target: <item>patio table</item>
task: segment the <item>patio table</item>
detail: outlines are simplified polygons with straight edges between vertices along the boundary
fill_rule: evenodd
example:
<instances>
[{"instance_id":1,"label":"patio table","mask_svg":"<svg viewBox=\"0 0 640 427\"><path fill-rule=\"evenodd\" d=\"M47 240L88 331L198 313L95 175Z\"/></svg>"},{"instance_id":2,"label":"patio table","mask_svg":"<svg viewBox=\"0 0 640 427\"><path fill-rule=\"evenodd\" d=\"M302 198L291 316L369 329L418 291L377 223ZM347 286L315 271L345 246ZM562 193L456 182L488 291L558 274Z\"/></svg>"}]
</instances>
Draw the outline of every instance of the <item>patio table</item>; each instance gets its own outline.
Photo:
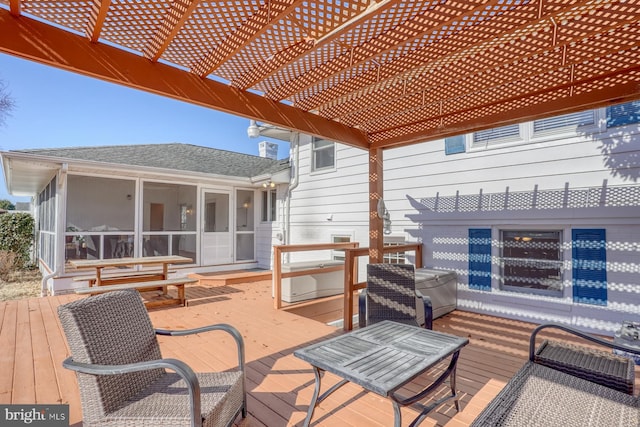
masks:
<instances>
[{"instance_id":1,"label":"patio table","mask_svg":"<svg viewBox=\"0 0 640 427\"><path fill-rule=\"evenodd\" d=\"M311 364L315 375L315 389L304 424L309 426L315 407L329 395L347 382L358 384L367 390L392 400L394 412L394 427L400 427L401 423L400 407L410 405L418 407L421 411L410 425L415 427L425 418L428 413L450 399L455 399L455 407L459 410L458 397L455 389L456 383L456 368L459 352L469 341L469 339L390 321L383 321L349 333L320 342L293 352L295 356ZM451 357L448 367L423 390L413 396L403 397L397 391L447 357ZM417 403L432 393L449 378L451 393L427 405ZM343 379L319 396L321 379L325 370Z\"/></svg>"}]
</instances>

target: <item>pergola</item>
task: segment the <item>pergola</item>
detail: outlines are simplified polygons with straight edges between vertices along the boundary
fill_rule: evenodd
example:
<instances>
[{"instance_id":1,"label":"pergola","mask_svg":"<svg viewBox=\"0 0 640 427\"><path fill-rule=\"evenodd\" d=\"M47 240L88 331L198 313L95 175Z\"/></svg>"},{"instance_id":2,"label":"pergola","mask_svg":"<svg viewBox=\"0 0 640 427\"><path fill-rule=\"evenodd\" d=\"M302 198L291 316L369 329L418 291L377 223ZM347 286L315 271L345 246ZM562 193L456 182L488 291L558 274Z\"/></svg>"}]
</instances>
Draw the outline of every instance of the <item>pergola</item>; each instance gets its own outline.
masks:
<instances>
[{"instance_id":1,"label":"pergola","mask_svg":"<svg viewBox=\"0 0 640 427\"><path fill-rule=\"evenodd\" d=\"M382 150L488 128L640 99L640 0L330 0L326 1L276 0L83 0L0 0L0 51L56 67L365 149L370 152L371 259L379 259L382 246L382 220L374 213L382 191Z\"/></svg>"}]
</instances>

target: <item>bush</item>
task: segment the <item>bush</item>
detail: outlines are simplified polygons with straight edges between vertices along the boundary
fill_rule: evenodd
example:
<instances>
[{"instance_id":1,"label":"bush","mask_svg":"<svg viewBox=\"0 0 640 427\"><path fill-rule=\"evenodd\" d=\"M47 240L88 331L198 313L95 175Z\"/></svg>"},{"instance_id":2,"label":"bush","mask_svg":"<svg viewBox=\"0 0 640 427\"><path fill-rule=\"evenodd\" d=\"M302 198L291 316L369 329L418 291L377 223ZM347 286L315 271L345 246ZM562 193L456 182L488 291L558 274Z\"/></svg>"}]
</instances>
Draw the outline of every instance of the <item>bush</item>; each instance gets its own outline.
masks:
<instances>
[{"instance_id":1,"label":"bush","mask_svg":"<svg viewBox=\"0 0 640 427\"><path fill-rule=\"evenodd\" d=\"M9 281L10 275L16 268L16 258L17 258L15 253L3 250L0 250L0 280L7 282Z\"/></svg>"},{"instance_id":2,"label":"bush","mask_svg":"<svg viewBox=\"0 0 640 427\"><path fill-rule=\"evenodd\" d=\"M6 214L0 215L0 251L6 251L14 253L16 257L15 262L15 268L21 269L30 266L30 251L33 246L34 238L34 219L29 213L17 213L15 214Z\"/></svg>"}]
</instances>

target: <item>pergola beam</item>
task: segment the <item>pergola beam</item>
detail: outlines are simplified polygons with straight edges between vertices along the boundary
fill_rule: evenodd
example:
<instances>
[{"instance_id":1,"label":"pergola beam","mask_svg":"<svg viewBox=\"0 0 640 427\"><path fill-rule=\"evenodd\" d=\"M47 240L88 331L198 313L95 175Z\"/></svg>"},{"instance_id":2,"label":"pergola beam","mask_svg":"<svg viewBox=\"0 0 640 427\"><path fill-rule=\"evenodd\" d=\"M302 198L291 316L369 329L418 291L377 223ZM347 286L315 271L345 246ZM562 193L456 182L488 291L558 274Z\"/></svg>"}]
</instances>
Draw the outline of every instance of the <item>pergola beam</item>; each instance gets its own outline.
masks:
<instances>
[{"instance_id":1,"label":"pergola beam","mask_svg":"<svg viewBox=\"0 0 640 427\"><path fill-rule=\"evenodd\" d=\"M640 99L640 80L627 81L623 84L605 85L604 80L601 89L570 96L571 85L567 85L564 89L568 96L515 109L510 109L491 115L483 115L481 119L474 119L458 122L453 126L447 126L435 127L429 130L417 132L413 134L405 134L399 138L380 139L373 141L371 145L372 149L377 148L390 148L404 146L416 143L459 135L464 133L487 129L534 120L622 103ZM628 71L635 70L640 77L640 66ZM616 81L615 76L610 80Z\"/></svg>"},{"instance_id":2,"label":"pergola beam","mask_svg":"<svg viewBox=\"0 0 640 427\"><path fill-rule=\"evenodd\" d=\"M91 43L89 39L38 21L22 16L14 18L8 10L0 9L0 52L18 56L26 59L122 85L243 117L256 120L368 150L369 144L367 135L363 132L278 102L272 101L253 93L236 89L214 80L201 78L186 71L161 63L154 63L143 57L100 43Z\"/></svg>"}]
</instances>

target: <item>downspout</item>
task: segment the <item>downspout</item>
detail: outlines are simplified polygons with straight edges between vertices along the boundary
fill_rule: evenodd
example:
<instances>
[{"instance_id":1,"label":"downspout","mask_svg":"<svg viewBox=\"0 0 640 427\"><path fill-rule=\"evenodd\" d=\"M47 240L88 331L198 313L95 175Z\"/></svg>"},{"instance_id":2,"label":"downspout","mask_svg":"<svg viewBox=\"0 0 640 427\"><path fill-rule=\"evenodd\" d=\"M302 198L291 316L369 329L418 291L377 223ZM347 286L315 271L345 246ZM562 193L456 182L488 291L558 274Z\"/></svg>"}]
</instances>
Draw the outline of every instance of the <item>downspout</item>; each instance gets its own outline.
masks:
<instances>
[{"instance_id":1,"label":"downspout","mask_svg":"<svg viewBox=\"0 0 640 427\"><path fill-rule=\"evenodd\" d=\"M290 183L287 190L287 194L285 200L285 212L284 235L284 244L288 245L291 243L290 234L290 213L292 192L299 185L299 142L300 136L299 132L292 132L290 138L290 156L292 168L292 175ZM288 251L285 256L286 258L286 262L290 262L290 254Z\"/></svg>"},{"instance_id":2,"label":"downspout","mask_svg":"<svg viewBox=\"0 0 640 427\"><path fill-rule=\"evenodd\" d=\"M56 268L53 272L47 275L43 276L41 284L41 292L40 296L43 297L48 295L48 289L47 284L48 280L52 278L57 276L59 272Z\"/></svg>"}]
</instances>

